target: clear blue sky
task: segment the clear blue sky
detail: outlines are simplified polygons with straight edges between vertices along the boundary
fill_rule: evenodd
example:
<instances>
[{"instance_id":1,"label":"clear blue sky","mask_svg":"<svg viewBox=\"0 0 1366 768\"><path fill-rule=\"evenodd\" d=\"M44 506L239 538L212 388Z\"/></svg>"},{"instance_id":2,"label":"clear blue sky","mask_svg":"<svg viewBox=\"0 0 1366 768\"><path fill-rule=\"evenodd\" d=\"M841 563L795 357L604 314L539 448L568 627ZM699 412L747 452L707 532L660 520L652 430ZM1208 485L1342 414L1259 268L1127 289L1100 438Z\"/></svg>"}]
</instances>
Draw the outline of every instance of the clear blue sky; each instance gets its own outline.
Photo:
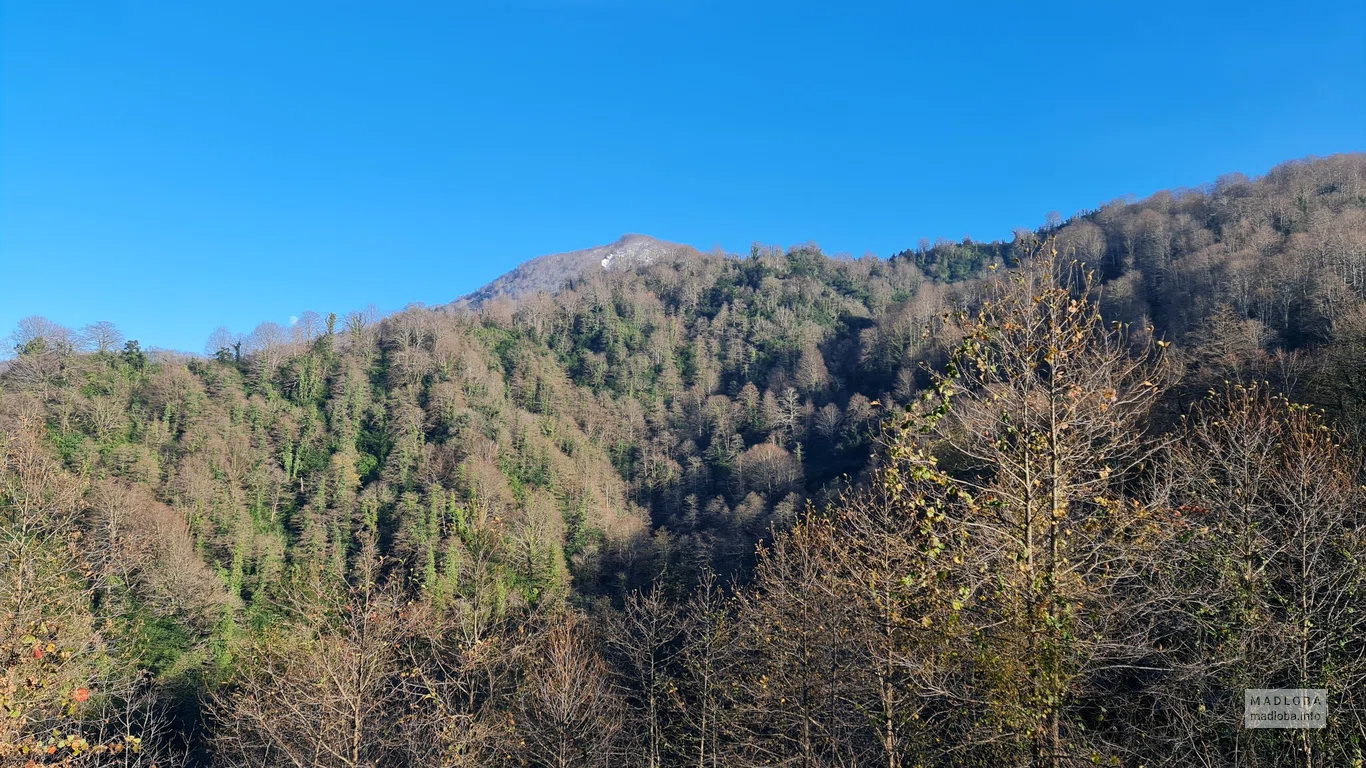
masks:
<instances>
[{"instance_id":1,"label":"clear blue sky","mask_svg":"<svg viewBox=\"0 0 1366 768\"><path fill-rule=\"evenodd\" d=\"M828 252L891 254L929 236L990 238L1123 195L1204 183L1229 170L1258 175L1286 158L1366 149L1366 5L1360 1L1071 3L751 2L744 0L485 0L473 2L160 2L0 0L0 336L30 313L73 326L108 318L145 345L199 350L214 326L241 330L301 313L447 302L535 255L605 243L628 231L729 251L815 241Z\"/></svg>"}]
</instances>

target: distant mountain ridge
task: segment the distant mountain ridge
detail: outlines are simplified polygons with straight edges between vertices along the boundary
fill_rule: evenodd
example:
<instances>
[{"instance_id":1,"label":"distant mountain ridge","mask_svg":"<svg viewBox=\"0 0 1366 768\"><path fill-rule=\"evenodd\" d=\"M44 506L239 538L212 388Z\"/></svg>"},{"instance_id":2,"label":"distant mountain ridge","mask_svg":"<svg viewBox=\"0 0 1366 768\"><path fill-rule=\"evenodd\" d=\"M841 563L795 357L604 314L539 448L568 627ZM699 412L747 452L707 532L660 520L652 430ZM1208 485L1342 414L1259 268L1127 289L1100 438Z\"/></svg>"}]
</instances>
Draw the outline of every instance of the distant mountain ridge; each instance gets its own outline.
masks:
<instances>
[{"instance_id":1,"label":"distant mountain ridge","mask_svg":"<svg viewBox=\"0 0 1366 768\"><path fill-rule=\"evenodd\" d=\"M697 254L698 250L691 246L660 240L643 234L626 234L613 243L575 251L544 255L531 259L473 292L457 299L451 304L452 308L477 307L484 302L499 298L514 298L532 293L557 291L568 281L586 274L593 270L629 269L649 264L661 259Z\"/></svg>"}]
</instances>

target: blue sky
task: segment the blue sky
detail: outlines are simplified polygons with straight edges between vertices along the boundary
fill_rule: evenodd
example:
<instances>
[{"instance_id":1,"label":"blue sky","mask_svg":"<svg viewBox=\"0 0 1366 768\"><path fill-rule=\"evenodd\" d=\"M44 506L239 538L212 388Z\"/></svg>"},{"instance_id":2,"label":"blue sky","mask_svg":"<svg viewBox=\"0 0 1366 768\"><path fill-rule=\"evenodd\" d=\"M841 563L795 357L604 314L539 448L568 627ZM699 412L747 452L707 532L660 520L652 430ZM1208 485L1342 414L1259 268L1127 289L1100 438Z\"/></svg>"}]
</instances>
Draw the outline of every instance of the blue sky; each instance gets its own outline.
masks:
<instances>
[{"instance_id":1,"label":"blue sky","mask_svg":"<svg viewBox=\"0 0 1366 768\"><path fill-rule=\"evenodd\" d=\"M752 242L786 245L815 241L828 252L891 254L925 237L989 239L1120 196L1200 184L1232 170L1258 175L1284 159L1366 149L1366 4L1347 2L944 3L697 0L487 0L472 2L81 2L0 0L0 336L24 315L41 314L72 327L107 318L145 345L197 350L218 324L242 331L302 312L447 302L535 255L605 243L628 231L743 253Z\"/></svg>"}]
</instances>

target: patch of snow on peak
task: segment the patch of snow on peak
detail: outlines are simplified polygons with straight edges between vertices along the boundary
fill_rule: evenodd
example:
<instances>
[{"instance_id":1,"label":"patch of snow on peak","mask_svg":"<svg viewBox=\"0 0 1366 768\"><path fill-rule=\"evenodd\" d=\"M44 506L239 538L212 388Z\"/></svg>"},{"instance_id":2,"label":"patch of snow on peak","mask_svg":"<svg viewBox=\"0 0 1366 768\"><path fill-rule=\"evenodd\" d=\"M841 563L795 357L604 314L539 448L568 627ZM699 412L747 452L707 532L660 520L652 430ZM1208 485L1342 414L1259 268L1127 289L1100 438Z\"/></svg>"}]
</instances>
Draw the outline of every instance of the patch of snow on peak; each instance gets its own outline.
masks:
<instances>
[{"instance_id":1,"label":"patch of snow on peak","mask_svg":"<svg viewBox=\"0 0 1366 768\"><path fill-rule=\"evenodd\" d=\"M575 251L545 255L530 260L472 293L452 302L455 308L479 306L483 302L500 297L515 297L535 292L556 292L569 280L586 275L597 268L605 272L621 270L628 271L670 258L698 252L689 246L658 240L649 236L637 234L625 234L613 243Z\"/></svg>"},{"instance_id":2,"label":"patch of snow on peak","mask_svg":"<svg viewBox=\"0 0 1366 768\"><path fill-rule=\"evenodd\" d=\"M647 236L631 234L625 235L616 242L603 247L606 251L600 263L604 271L616 266L628 269L651 264L660 256L677 247Z\"/></svg>"}]
</instances>

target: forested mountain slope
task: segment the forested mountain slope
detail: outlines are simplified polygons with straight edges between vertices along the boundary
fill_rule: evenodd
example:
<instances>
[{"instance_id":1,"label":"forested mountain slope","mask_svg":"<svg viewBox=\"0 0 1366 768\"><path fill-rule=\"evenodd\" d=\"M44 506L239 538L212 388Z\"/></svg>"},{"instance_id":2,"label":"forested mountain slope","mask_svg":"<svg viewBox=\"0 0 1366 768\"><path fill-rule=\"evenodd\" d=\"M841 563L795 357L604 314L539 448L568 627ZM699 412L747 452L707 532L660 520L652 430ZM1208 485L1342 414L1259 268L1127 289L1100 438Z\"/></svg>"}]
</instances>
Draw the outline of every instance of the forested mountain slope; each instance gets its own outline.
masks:
<instances>
[{"instance_id":1,"label":"forested mountain slope","mask_svg":"<svg viewBox=\"0 0 1366 768\"><path fill-rule=\"evenodd\" d=\"M0 385L6 707L0 765L195 760L227 765L979 765L1162 764L1203 743L1207 765L1238 748L1252 765L1278 765L1290 753L1343 765L1362 758L1362 698L1341 697L1335 730L1299 744L1278 733L1242 743L1224 709L1211 721L1196 713L1242 682L1364 681L1362 603L1360 446L1366 429L1366 155L1346 155L1286 164L1257 180L1226 176L1209 188L1118 202L1000 243L929 243L890 258L830 259L812 246L723 257L641 238L531 263L450 307L303 316L298 326L214 335L205 358L146 353L105 325L74 332L34 317L22 323ZM1051 469L1053 523L1041 524L1005 469L1041 458L995 408L1029 429L1038 397L1076 397L1067 446L1068 470ZM1291 587L1305 562L1275 560L1288 536L1314 534L1326 580ZM1023 530L1074 553L1027 577L984 578L1037 564L1014 545ZM1232 450L1269 469L1261 478L1210 465ZM1281 580L1239 582L1234 563L1255 556ZM1272 638L1287 626L1304 630L1298 656ZM1295 590L1306 609L1289 615L1284 596ZM1237 493L1258 503L1224 509Z\"/></svg>"}]
</instances>

